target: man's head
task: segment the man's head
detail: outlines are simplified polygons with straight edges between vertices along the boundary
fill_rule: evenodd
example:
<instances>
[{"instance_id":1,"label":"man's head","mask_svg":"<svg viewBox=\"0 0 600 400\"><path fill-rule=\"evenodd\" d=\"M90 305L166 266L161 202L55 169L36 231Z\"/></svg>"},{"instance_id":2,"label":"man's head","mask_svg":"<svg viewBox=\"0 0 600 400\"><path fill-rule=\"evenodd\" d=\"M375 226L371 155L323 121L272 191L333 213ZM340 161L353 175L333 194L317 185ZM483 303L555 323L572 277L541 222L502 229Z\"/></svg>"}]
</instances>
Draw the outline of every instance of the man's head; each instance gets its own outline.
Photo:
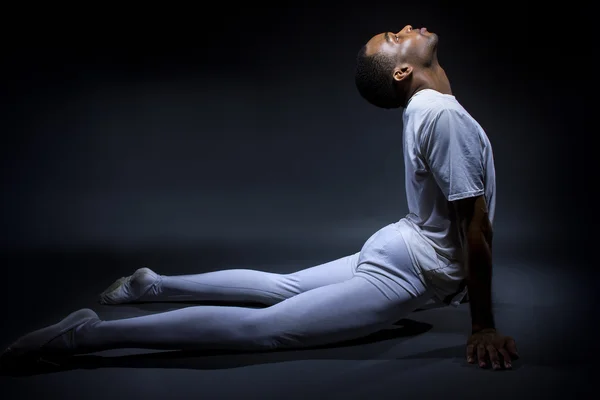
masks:
<instances>
[{"instance_id":1,"label":"man's head","mask_svg":"<svg viewBox=\"0 0 600 400\"><path fill-rule=\"evenodd\" d=\"M355 77L355 82L361 96L373 105L383 108L396 108L405 106L406 102L415 89L421 85L421 80L427 77L427 70L437 65L437 48L438 38L436 34L429 32L424 28L414 29L409 24L397 33L386 32L373 36L361 49L358 54Z\"/></svg>"}]
</instances>

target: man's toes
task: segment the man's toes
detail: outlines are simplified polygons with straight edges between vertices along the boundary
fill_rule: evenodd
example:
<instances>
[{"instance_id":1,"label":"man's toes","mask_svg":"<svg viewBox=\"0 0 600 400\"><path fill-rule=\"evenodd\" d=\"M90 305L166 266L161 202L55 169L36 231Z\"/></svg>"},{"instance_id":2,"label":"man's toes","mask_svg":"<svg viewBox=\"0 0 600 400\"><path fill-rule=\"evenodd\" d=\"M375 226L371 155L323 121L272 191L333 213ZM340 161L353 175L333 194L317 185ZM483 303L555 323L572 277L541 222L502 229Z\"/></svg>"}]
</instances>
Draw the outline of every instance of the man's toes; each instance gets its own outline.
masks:
<instances>
[{"instance_id":1,"label":"man's toes","mask_svg":"<svg viewBox=\"0 0 600 400\"><path fill-rule=\"evenodd\" d=\"M100 304L117 304L124 301L126 296L124 296L123 289L124 284L128 281L128 277L122 277L116 281L100 294L99 299Z\"/></svg>"}]
</instances>

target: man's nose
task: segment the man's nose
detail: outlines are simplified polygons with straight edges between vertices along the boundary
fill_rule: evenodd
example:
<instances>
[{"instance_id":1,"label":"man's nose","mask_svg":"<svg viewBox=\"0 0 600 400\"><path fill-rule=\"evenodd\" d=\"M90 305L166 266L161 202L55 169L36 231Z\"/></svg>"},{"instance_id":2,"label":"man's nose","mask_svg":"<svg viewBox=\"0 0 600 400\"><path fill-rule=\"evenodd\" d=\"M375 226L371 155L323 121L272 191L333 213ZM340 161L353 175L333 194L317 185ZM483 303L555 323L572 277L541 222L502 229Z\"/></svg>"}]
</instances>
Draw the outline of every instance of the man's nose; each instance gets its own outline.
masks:
<instances>
[{"instance_id":1,"label":"man's nose","mask_svg":"<svg viewBox=\"0 0 600 400\"><path fill-rule=\"evenodd\" d=\"M410 25L406 25L399 33L405 32L410 29L412 29L412 26Z\"/></svg>"}]
</instances>

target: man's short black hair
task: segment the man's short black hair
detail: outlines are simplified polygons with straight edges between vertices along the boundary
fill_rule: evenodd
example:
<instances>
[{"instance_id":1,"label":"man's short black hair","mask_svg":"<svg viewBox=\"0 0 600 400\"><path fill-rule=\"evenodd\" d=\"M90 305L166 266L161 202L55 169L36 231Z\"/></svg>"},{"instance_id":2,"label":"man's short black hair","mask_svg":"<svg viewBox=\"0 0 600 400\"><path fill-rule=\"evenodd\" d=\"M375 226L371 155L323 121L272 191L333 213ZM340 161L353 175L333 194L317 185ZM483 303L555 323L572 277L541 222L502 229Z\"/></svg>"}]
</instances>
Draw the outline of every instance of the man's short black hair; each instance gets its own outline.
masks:
<instances>
[{"instance_id":1,"label":"man's short black hair","mask_svg":"<svg viewBox=\"0 0 600 400\"><path fill-rule=\"evenodd\" d=\"M365 45L359 50L356 61L355 84L361 96L370 103L378 107L387 109L396 108L401 106L394 84L392 72L396 64L393 57L382 53L376 53L371 55L367 55L367 46Z\"/></svg>"}]
</instances>

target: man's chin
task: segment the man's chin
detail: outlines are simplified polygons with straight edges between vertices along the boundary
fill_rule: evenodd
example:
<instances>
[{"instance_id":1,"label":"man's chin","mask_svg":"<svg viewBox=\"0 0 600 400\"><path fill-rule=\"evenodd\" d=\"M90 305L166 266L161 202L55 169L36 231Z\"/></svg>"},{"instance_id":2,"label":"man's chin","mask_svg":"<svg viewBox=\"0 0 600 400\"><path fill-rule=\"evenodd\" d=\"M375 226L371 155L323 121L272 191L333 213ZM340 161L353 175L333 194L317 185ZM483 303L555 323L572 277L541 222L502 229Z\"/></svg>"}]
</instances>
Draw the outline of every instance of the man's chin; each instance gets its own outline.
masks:
<instances>
[{"instance_id":1,"label":"man's chin","mask_svg":"<svg viewBox=\"0 0 600 400\"><path fill-rule=\"evenodd\" d=\"M435 33L431 32L427 32L423 35L425 36L431 41L436 43L437 45L438 39L438 35Z\"/></svg>"},{"instance_id":2,"label":"man's chin","mask_svg":"<svg viewBox=\"0 0 600 400\"><path fill-rule=\"evenodd\" d=\"M438 43L438 38L437 34L433 33L430 33L427 39L428 39L429 44L432 49L433 53L437 51Z\"/></svg>"}]
</instances>

